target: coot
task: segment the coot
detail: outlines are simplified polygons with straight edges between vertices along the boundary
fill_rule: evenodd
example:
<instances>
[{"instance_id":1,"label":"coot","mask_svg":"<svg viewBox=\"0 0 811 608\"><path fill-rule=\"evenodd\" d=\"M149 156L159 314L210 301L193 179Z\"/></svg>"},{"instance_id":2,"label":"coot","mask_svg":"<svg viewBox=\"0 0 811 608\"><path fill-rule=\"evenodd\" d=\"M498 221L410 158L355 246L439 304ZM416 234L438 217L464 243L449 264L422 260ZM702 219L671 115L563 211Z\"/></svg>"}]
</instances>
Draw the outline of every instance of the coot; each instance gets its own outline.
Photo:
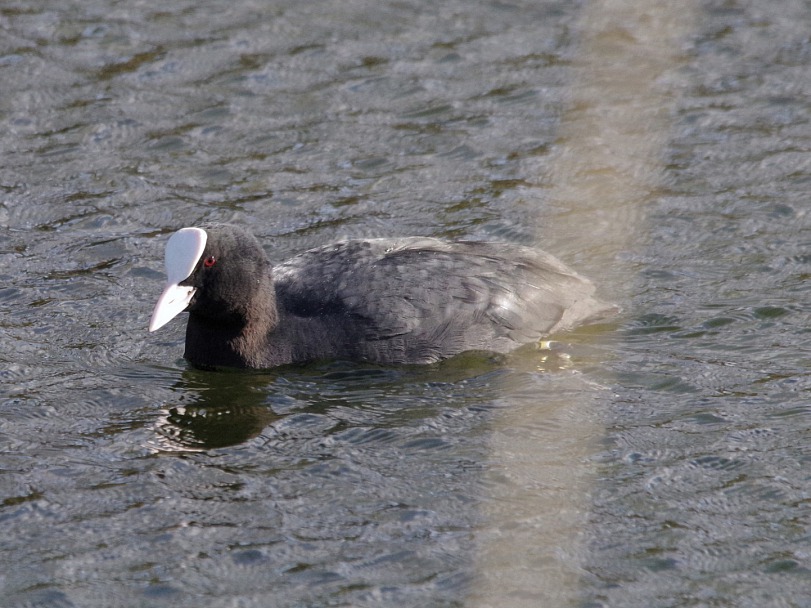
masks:
<instances>
[{"instance_id":1,"label":"coot","mask_svg":"<svg viewBox=\"0 0 811 608\"><path fill-rule=\"evenodd\" d=\"M453 242L421 237L381 239L347 240L309 250L273 268L258 240L245 229L225 223L179 229L167 242L165 259L168 282L156 305L148 329L153 332L184 310L189 310L184 357L196 366L261 368L326 359L340 359L390 364L418 364L434 362L466 351L481 350L504 353L553 333L605 315L615 309L593 297L594 285L549 254L535 249L500 243L464 241Z\"/></svg>"}]
</instances>

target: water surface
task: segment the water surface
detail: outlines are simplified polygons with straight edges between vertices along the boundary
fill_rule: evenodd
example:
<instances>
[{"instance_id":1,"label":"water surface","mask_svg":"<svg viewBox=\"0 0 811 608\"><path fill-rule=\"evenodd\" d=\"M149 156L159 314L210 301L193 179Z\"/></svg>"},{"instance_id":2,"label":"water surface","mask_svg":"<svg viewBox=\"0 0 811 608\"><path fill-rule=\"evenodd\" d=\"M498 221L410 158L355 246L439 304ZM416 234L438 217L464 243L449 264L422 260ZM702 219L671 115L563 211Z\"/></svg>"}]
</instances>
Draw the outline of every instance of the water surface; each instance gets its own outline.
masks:
<instances>
[{"instance_id":1,"label":"water surface","mask_svg":"<svg viewBox=\"0 0 811 608\"><path fill-rule=\"evenodd\" d=\"M679 9L624 2L220 2L121 3L94 1L10 3L0 9L0 154L0 527L0 588L7 606L798 606L811 594L809 524L808 288L809 74L811 8L798 0L683 3ZM182 361L182 321L147 335L145 324L162 283L162 249L169 232L202 221L231 221L252 227L274 259L344 236L425 235L498 239L542 246L595 279L604 295L624 307L615 323L562 335L551 352L528 349L508 358L465 357L427 368L384 369L338 362L253 373L210 373L192 370Z\"/></svg>"}]
</instances>

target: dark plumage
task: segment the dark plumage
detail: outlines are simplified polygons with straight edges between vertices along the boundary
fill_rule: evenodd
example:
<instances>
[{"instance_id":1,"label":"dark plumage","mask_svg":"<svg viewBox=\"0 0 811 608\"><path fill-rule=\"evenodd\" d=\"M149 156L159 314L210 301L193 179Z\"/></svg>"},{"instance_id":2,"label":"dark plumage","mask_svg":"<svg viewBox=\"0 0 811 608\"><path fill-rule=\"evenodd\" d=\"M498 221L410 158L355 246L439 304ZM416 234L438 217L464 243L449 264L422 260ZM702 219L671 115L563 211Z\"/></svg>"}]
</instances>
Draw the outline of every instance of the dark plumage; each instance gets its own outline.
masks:
<instances>
[{"instance_id":1,"label":"dark plumage","mask_svg":"<svg viewBox=\"0 0 811 608\"><path fill-rule=\"evenodd\" d=\"M184 356L195 365L263 368L323 359L344 359L385 364L430 363L473 349L505 353L549 334L601 316L615 309L592 297L594 286L548 253L520 246L485 242L448 242L430 238L348 240L310 250L272 268L257 238L239 227L220 224L177 232L167 246L167 269L170 281L153 314L150 330L155 330L186 307L189 312ZM171 290L180 291L186 300L165 304Z\"/></svg>"}]
</instances>

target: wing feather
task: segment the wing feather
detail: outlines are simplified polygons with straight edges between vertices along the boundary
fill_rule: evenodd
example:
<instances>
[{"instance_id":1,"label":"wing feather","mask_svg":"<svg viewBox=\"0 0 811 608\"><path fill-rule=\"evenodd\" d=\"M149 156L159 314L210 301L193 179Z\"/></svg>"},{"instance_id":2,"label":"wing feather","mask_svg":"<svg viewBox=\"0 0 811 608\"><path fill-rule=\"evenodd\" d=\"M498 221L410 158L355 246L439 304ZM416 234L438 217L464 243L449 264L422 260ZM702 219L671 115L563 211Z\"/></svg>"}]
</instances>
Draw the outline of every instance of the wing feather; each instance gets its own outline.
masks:
<instances>
[{"instance_id":1,"label":"wing feather","mask_svg":"<svg viewBox=\"0 0 811 608\"><path fill-rule=\"evenodd\" d=\"M582 320L605 305L591 297L595 289L591 283L545 252L521 246L482 242L446 242L428 238L345 241L306 252L273 269L278 299L288 312L302 317L332 315L363 328L364 339L375 341L406 339L418 344L448 344L449 348L489 348L503 338L505 350L532 341ZM567 318L567 311L577 308L580 318Z\"/></svg>"}]
</instances>

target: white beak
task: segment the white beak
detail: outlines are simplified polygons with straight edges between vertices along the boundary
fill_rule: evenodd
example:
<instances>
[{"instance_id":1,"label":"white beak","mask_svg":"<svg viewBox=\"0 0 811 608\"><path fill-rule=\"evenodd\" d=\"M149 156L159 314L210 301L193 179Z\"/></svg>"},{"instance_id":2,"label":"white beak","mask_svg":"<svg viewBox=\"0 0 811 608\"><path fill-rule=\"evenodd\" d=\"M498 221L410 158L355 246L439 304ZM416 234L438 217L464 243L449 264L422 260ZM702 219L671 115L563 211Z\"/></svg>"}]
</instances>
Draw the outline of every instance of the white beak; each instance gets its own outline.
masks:
<instances>
[{"instance_id":1,"label":"white beak","mask_svg":"<svg viewBox=\"0 0 811 608\"><path fill-rule=\"evenodd\" d=\"M196 290L192 287L181 286L173 284L169 284L164 289L157 302L152 314L149 325L149 331L152 332L158 329L167 323L177 315L185 310Z\"/></svg>"},{"instance_id":2,"label":"white beak","mask_svg":"<svg viewBox=\"0 0 811 608\"><path fill-rule=\"evenodd\" d=\"M180 283L191 275L204 251L207 238L206 232L199 228L183 228L172 235L167 243L165 254L165 264L167 276L167 284L160 296L153 311L149 325L149 332L154 331L163 326L187 307L196 290L190 286L181 286Z\"/></svg>"}]
</instances>

